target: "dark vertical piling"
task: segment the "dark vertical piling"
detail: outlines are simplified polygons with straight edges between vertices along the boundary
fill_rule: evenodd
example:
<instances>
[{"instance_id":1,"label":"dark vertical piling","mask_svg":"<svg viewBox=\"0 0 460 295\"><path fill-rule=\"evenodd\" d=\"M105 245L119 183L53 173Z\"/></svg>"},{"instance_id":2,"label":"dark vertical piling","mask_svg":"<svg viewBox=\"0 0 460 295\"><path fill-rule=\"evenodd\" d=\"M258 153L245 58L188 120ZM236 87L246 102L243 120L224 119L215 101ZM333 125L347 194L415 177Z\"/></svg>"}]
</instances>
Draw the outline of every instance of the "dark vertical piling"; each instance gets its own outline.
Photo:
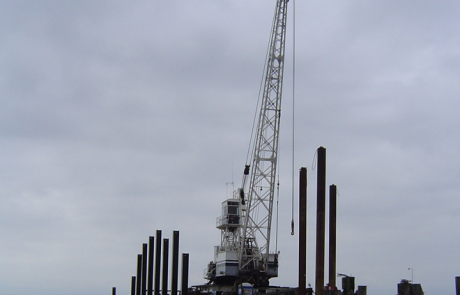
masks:
<instances>
[{"instance_id":1,"label":"dark vertical piling","mask_svg":"<svg viewBox=\"0 0 460 295\"><path fill-rule=\"evenodd\" d=\"M141 284L142 266L142 255L140 254L138 254L137 261L137 267L136 284L136 295L141 295Z\"/></svg>"},{"instance_id":2,"label":"dark vertical piling","mask_svg":"<svg viewBox=\"0 0 460 295\"><path fill-rule=\"evenodd\" d=\"M147 246L149 246L145 243L143 243L142 254L142 272L141 291L142 293L140 294L144 295L146 294L147 278Z\"/></svg>"},{"instance_id":3,"label":"dark vertical piling","mask_svg":"<svg viewBox=\"0 0 460 295\"><path fill-rule=\"evenodd\" d=\"M318 155L317 188L317 218L316 241L316 266L315 289L315 295L324 295L325 290L324 285L324 269L325 235L325 203L326 181L326 149L323 147L319 147L317 151Z\"/></svg>"},{"instance_id":4,"label":"dark vertical piling","mask_svg":"<svg viewBox=\"0 0 460 295\"><path fill-rule=\"evenodd\" d=\"M162 231L157 229L156 233L156 237L155 266L155 272L154 287L155 285L154 292L155 295L160 295L160 282L161 262L161 244L162 238L161 240Z\"/></svg>"},{"instance_id":5,"label":"dark vertical piling","mask_svg":"<svg viewBox=\"0 0 460 295\"><path fill-rule=\"evenodd\" d=\"M112 290L112 295L116 295L116 287L113 287Z\"/></svg>"},{"instance_id":6,"label":"dark vertical piling","mask_svg":"<svg viewBox=\"0 0 460 295\"><path fill-rule=\"evenodd\" d=\"M154 269L153 265L154 261L154 242L155 238L152 236L150 236L149 239L148 258L148 271L147 290L147 295L153 295L153 281Z\"/></svg>"},{"instance_id":7,"label":"dark vertical piling","mask_svg":"<svg viewBox=\"0 0 460 295\"><path fill-rule=\"evenodd\" d=\"M330 203L329 216L329 275L329 286L336 287L336 229L337 199L337 187L334 185L330 185L329 190Z\"/></svg>"},{"instance_id":8,"label":"dark vertical piling","mask_svg":"<svg viewBox=\"0 0 460 295\"><path fill-rule=\"evenodd\" d=\"M168 266L169 246L169 240L167 239L163 239L163 260L162 279L162 295L168 295Z\"/></svg>"},{"instance_id":9,"label":"dark vertical piling","mask_svg":"<svg viewBox=\"0 0 460 295\"><path fill-rule=\"evenodd\" d=\"M172 256L172 269L171 288L171 295L177 295L178 279L178 273L179 253L179 231L173 231L173 239L172 244L173 242L172 251L173 251Z\"/></svg>"},{"instance_id":10,"label":"dark vertical piling","mask_svg":"<svg viewBox=\"0 0 460 295\"><path fill-rule=\"evenodd\" d=\"M455 278L456 286L456 295L460 295L460 276L458 276Z\"/></svg>"},{"instance_id":11,"label":"dark vertical piling","mask_svg":"<svg viewBox=\"0 0 460 295\"><path fill-rule=\"evenodd\" d=\"M307 195L307 170L304 166L300 169L299 184L299 262L298 293L300 295L306 295L306 274L307 254L307 221L306 217L307 201L306 203Z\"/></svg>"},{"instance_id":12,"label":"dark vertical piling","mask_svg":"<svg viewBox=\"0 0 460 295\"><path fill-rule=\"evenodd\" d=\"M182 276L181 291L181 295L188 295L188 286L189 258L189 254L187 253L183 253L182 256Z\"/></svg>"},{"instance_id":13,"label":"dark vertical piling","mask_svg":"<svg viewBox=\"0 0 460 295\"><path fill-rule=\"evenodd\" d=\"M132 276L131 281L131 294L129 295L135 295L136 293L136 276Z\"/></svg>"}]
</instances>

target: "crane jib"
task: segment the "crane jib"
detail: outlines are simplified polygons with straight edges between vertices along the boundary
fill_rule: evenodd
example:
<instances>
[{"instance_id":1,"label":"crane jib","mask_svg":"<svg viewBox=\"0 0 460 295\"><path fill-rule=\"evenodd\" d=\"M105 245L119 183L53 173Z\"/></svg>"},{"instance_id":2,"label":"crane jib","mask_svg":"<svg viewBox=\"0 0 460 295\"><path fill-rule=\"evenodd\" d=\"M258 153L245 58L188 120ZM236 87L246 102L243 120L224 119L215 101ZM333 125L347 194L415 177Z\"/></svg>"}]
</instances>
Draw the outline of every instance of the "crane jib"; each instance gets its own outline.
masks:
<instances>
[{"instance_id":1,"label":"crane jib","mask_svg":"<svg viewBox=\"0 0 460 295\"><path fill-rule=\"evenodd\" d=\"M278 149L284 64L287 10L288 0L277 0L271 31L267 63L265 68L263 89L255 136L251 145L253 149L250 164L245 166L242 187L236 190L233 197L222 202L222 215L216 219L216 227L221 230L221 245L215 246L214 260L209 263L205 274L206 278L217 285L233 285L238 282L248 282L254 285L263 286L268 286L270 278L278 276L278 253L270 253L271 225L276 182L275 178L278 158ZM247 192L244 190L249 180Z\"/></svg>"},{"instance_id":2,"label":"crane jib","mask_svg":"<svg viewBox=\"0 0 460 295\"><path fill-rule=\"evenodd\" d=\"M254 165L252 166L248 193L247 209L245 213L240 253L239 260L241 270L252 270L257 267L268 278L272 276L277 276L277 262L276 269L270 269L270 257L270 247L271 226L275 188L275 180L277 160L282 87L283 77L287 10L287 1L277 1L270 40L269 58L266 70L264 88L253 153ZM277 261L276 252L273 258Z\"/></svg>"}]
</instances>

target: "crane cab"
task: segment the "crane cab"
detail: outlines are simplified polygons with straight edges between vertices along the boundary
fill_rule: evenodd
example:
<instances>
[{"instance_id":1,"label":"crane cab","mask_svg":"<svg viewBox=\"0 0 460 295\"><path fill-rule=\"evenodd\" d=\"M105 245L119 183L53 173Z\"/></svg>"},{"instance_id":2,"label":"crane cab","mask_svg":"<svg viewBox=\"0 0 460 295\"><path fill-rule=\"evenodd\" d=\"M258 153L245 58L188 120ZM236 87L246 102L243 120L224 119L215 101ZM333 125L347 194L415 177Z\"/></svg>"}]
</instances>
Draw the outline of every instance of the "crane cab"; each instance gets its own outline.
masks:
<instances>
[{"instance_id":1,"label":"crane cab","mask_svg":"<svg viewBox=\"0 0 460 295\"><path fill-rule=\"evenodd\" d=\"M238 199L228 199L222 203L222 215L217 218L216 225L217 229L228 229L230 230L238 228L240 225L240 221L241 201Z\"/></svg>"}]
</instances>

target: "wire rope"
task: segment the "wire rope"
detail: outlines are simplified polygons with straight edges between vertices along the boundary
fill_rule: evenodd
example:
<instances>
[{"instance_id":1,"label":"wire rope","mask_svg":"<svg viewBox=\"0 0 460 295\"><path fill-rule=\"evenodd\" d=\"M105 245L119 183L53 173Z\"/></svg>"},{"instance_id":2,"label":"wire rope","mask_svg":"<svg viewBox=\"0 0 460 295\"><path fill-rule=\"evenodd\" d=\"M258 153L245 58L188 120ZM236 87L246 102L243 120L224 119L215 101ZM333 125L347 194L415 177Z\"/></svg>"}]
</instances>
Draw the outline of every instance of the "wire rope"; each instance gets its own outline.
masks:
<instances>
[{"instance_id":1,"label":"wire rope","mask_svg":"<svg viewBox=\"0 0 460 295\"><path fill-rule=\"evenodd\" d=\"M254 115L253 120L252 128L250 138L249 145L246 158L246 164L249 164L251 159L253 155L251 155L251 151L253 151L255 147L256 141L254 137L254 133L256 124L256 119L259 117L257 116L259 109L259 104L261 100L262 92L264 84L265 74L268 62L269 53L270 49L271 39L270 37L268 42L266 52L263 70L262 75L259 86L258 98ZM276 16L275 14L274 19Z\"/></svg>"},{"instance_id":2,"label":"wire rope","mask_svg":"<svg viewBox=\"0 0 460 295\"><path fill-rule=\"evenodd\" d=\"M293 0L293 71L292 94L292 175L291 198L291 235L295 235L294 224L295 224L294 219L294 210L295 199L294 192L295 180L294 182L295 176L295 82L296 78L295 73L296 73L295 64L296 64L295 59L295 47L296 49L295 38L296 34L295 33L295 0Z\"/></svg>"}]
</instances>

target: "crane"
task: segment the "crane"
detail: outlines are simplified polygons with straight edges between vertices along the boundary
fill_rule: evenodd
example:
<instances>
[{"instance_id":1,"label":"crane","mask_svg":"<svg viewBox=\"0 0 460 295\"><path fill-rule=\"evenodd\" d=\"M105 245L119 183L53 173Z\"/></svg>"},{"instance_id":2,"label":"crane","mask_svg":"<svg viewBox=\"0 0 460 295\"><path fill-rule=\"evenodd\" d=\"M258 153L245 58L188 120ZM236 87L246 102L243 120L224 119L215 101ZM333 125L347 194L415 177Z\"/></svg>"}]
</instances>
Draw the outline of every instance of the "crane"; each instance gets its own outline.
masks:
<instances>
[{"instance_id":1,"label":"crane","mask_svg":"<svg viewBox=\"0 0 460 295\"><path fill-rule=\"evenodd\" d=\"M270 278L278 277L278 253L270 252L270 246L273 206L275 192L280 120L284 65L287 9L288 0L277 0L270 38L267 60L264 76L264 85L258 118L256 132L251 146L253 147L252 157L249 162L245 165L241 187L234 192L233 198L226 200L222 203L222 215L216 219L216 227L221 230L221 244L214 249L214 260L209 263L204 276L212 284L223 286L230 286L240 283L246 282L256 286L268 286Z\"/></svg>"}]
</instances>

